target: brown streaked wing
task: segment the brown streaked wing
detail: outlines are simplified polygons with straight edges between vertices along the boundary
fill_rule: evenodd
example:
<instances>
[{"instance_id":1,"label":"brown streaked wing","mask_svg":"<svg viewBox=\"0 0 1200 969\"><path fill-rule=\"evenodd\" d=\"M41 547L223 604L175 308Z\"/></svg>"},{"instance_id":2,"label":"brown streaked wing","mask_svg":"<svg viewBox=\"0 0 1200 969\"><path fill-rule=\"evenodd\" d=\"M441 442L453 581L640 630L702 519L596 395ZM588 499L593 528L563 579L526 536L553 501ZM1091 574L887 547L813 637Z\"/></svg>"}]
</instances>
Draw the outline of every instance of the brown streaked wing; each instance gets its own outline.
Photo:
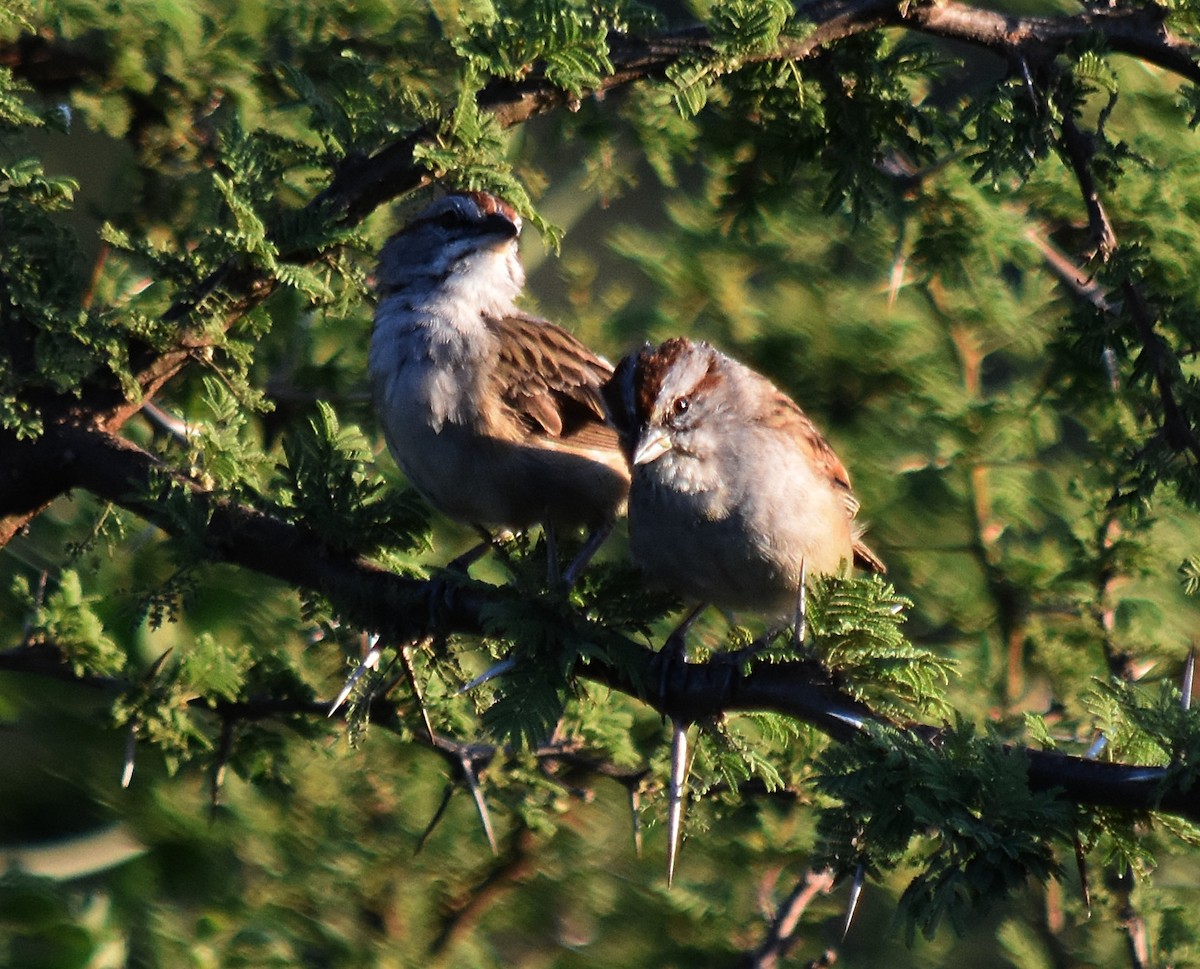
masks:
<instances>
[{"instance_id":1,"label":"brown streaked wing","mask_svg":"<svg viewBox=\"0 0 1200 969\"><path fill-rule=\"evenodd\" d=\"M854 518L859 506L851 491L851 484L848 472L823 436L798 405L772 385L772 392L758 419L766 427L781 431L793 437L820 471L845 492L849 516Z\"/></svg>"},{"instance_id":2,"label":"brown streaked wing","mask_svg":"<svg viewBox=\"0 0 1200 969\"><path fill-rule=\"evenodd\" d=\"M782 431L793 436L815 464L842 492L848 518L854 519L860 506L852 491L848 472L829 444L798 405L772 385L773 391L760 419L765 426ZM862 540L857 528L853 541L853 564L862 570L886 573L886 565Z\"/></svg>"},{"instance_id":3,"label":"brown streaked wing","mask_svg":"<svg viewBox=\"0 0 1200 969\"><path fill-rule=\"evenodd\" d=\"M519 315L486 321L499 338L498 358L492 374L496 395L532 431L563 439L570 438L575 446L589 446L586 441L595 440L599 446L615 447L615 436L605 423L605 413L600 389L613 370L570 333L551 323L530 316Z\"/></svg>"}]
</instances>

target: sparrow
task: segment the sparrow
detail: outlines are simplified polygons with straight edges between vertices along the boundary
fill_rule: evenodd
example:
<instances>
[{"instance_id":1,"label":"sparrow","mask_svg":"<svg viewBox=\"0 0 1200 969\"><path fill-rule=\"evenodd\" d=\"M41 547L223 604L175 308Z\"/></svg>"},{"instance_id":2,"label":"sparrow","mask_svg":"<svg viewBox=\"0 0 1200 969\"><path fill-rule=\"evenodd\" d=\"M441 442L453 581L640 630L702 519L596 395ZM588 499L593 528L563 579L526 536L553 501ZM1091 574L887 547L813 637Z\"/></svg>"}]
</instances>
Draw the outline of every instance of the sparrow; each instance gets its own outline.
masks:
<instances>
[{"instance_id":1,"label":"sparrow","mask_svg":"<svg viewBox=\"0 0 1200 969\"><path fill-rule=\"evenodd\" d=\"M613 429L606 423L601 388L612 372L611 366L563 328L519 310L515 304L526 281L516 245L523 221L509 204L485 192L458 192L435 200L388 240L381 251L376 276L378 300L369 356L369 372L375 408L390 452L414 488L447 517L485 530L526 529L535 523L566 528L585 526L597 546L625 505L630 476Z\"/></svg>"},{"instance_id":2,"label":"sparrow","mask_svg":"<svg viewBox=\"0 0 1200 969\"><path fill-rule=\"evenodd\" d=\"M747 611L773 618L794 617L796 641L802 641L806 579L815 574L838 574L852 565L883 572L883 564L862 541L854 520L859 508L845 467L801 408L766 378L706 344L673 337L655 348L648 344L623 359L603 390L609 415L619 432L632 475L628 512L630 551L649 579L698 604L670 636L662 652L666 663L686 661L683 636L708 603L732 612ZM677 857L688 756L687 721L674 715L668 809L667 884L672 884ZM665 696L666 665L659 693Z\"/></svg>"},{"instance_id":3,"label":"sparrow","mask_svg":"<svg viewBox=\"0 0 1200 969\"><path fill-rule=\"evenodd\" d=\"M435 200L384 243L375 276L378 300L369 354L369 373L374 405L389 451L413 487L438 511L485 534L488 539L450 564L463 570L490 547L493 530L523 530L538 522L546 529L550 579L569 587L607 536L626 503L630 476L614 430L606 422L601 389L613 368L565 329L516 308L526 280L517 247L523 220L509 204L483 191L457 192ZM580 526L590 531L581 551L559 577L554 529ZM377 636L329 709L332 716L365 673L378 665L383 647ZM469 684L489 679L511 664L511 658ZM409 644L399 651L412 681Z\"/></svg>"},{"instance_id":4,"label":"sparrow","mask_svg":"<svg viewBox=\"0 0 1200 969\"><path fill-rule=\"evenodd\" d=\"M714 604L731 612L746 611L777 619L794 611L804 575L837 574L852 565L882 573L884 565L864 543L854 520L859 507L844 465L802 409L764 377L705 343L673 338L654 348L648 344L621 361L604 391L609 412L620 433L633 476L628 511L631 554L648 576L686 599Z\"/></svg>"}]
</instances>

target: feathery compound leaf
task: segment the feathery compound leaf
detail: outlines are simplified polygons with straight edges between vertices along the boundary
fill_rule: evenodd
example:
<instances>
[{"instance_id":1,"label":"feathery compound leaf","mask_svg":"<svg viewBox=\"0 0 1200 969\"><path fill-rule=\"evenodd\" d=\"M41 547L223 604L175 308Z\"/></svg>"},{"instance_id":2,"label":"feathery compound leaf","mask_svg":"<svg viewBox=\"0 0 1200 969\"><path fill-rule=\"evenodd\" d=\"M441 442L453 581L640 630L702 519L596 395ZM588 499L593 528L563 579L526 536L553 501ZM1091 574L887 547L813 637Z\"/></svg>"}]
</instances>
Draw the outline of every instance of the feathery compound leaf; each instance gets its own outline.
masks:
<instances>
[{"instance_id":1,"label":"feathery compound leaf","mask_svg":"<svg viewBox=\"0 0 1200 969\"><path fill-rule=\"evenodd\" d=\"M880 577L848 578L822 576L811 582L807 609L808 641L824 666L836 677L839 686L884 714L905 717L917 711L944 711L941 692L955 668L953 662L909 642L900 629L911 602L898 594L893 586ZM776 638L772 646L751 661L772 661L807 657L807 648L796 652L789 629Z\"/></svg>"},{"instance_id":2,"label":"feathery compound leaf","mask_svg":"<svg viewBox=\"0 0 1200 969\"><path fill-rule=\"evenodd\" d=\"M9 68L0 68L0 125L14 127L41 127L46 121L41 115L26 104L21 95L29 91L28 86L15 79Z\"/></svg>"},{"instance_id":3,"label":"feathery compound leaf","mask_svg":"<svg viewBox=\"0 0 1200 969\"><path fill-rule=\"evenodd\" d=\"M276 486L282 513L320 534L333 547L353 548L360 552L391 546L410 551L424 545L427 522L423 507L412 493L389 488L381 477L367 470L371 455L368 441L357 427L342 428L331 405L318 401L318 412L305 431L284 438L285 463L278 465Z\"/></svg>"},{"instance_id":4,"label":"feathery compound leaf","mask_svg":"<svg viewBox=\"0 0 1200 969\"><path fill-rule=\"evenodd\" d=\"M1058 874L1057 847L1073 843L1077 822L1076 807L1048 792L1030 791L1024 754L1005 747L994 734L978 738L973 725L962 722L938 732L935 744L913 733L873 724L852 743L829 747L820 758L817 786L838 803L823 812L818 822L818 859L844 872L863 862L871 872L893 868L905 859L921 866L900 900L910 937L917 928L930 938L944 918L961 928L969 912L980 912L1025 885L1030 876L1043 880ZM919 838L920 848L909 847Z\"/></svg>"},{"instance_id":5,"label":"feathery compound leaf","mask_svg":"<svg viewBox=\"0 0 1200 969\"><path fill-rule=\"evenodd\" d=\"M115 675L125 667L125 656L117 644L106 634L104 622L92 607L101 600L99 596L84 594L82 581L76 571L68 569L61 573L53 590L41 602L32 594L27 581L22 576L15 579L14 590L27 607L28 641L46 643L62 651L76 674Z\"/></svg>"},{"instance_id":6,"label":"feathery compound leaf","mask_svg":"<svg viewBox=\"0 0 1200 969\"><path fill-rule=\"evenodd\" d=\"M455 43L456 49L479 73L519 80L540 64L548 80L575 96L597 85L602 76L614 70L608 55L607 34L614 24L614 12L603 7L576 7L557 0L509 0L495 4L495 18L473 26L467 38Z\"/></svg>"},{"instance_id":7,"label":"feathery compound leaf","mask_svg":"<svg viewBox=\"0 0 1200 969\"><path fill-rule=\"evenodd\" d=\"M714 6L708 21L716 46L726 54L735 57L768 52L774 48L778 42L780 34L792 13L792 4L783 0L727 0Z\"/></svg>"},{"instance_id":8,"label":"feathery compound leaf","mask_svg":"<svg viewBox=\"0 0 1200 969\"><path fill-rule=\"evenodd\" d=\"M483 712L482 719L485 730L498 741L530 750L549 738L564 712L566 680L552 667L530 664L519 667L518 674L505 677L492 704Z\"/></svg>"},{"instance_id":9,"label":"feathery compound leaf","mask_svg":"<svg viewBox=\"0 0 1200 969\"><path fill-rule=\"evenodd\" d=\"M1122 681L1097 682L1093 690L1084 696L1083 702L1097 720L1097 725L1108 739L1112 756L1123 761L1151 765L1170 765L1163 783L1187 789L1200 773L1200 708L1183 709L1179 689L1173 683L1161 682L1156 689Z\"/></svg>"},{"instance_id":10,"label":"feathery compound leaf","mask_svg":"<svg viewBox=\"0 0 1200 969\"><path fill-rule=\"evenodd\" d=\"M667 67L666 75L675 87L674 96L680 115L685 118L691 118L698 114L707 103L709 91L716 79L716 66L710 61L693 58L682 58Z\"/></svg>"}]
</instances>

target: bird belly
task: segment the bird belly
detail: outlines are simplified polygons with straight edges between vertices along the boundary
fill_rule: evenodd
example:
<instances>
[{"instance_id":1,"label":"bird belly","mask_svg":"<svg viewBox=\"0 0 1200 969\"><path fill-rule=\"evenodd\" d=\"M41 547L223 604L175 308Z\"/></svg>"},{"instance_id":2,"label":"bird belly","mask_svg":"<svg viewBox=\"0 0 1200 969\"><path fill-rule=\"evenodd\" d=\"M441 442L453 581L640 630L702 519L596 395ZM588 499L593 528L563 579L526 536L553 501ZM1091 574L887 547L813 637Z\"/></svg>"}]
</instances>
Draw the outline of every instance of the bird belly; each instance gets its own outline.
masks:
<instances>
[{"instance_id":1,"label":"bird belly","mask_svg":"<svg viewBox=\"0 0 1200 969\"><path fill-rule=\"evenodd\" d=\"M777 521L745 502L722 508L712 496L701 492L681 493L635 477L629 503L631 554L647 574L686 599L711 603L733 612L748 611L774 618L790 616L794 610L802 574L838 573L851 554L850 522L843 513L832 520L833 534L824 509L804 508L805 495L795 495L792 513Z\"/></svg>"},{"instance_id":2,"label":"bird belly","mask_svg":"<svg viewBox=\"0 0 1200 969\"><path fill-rule=\"evenodd\" d=\"M615 449L605 463L584 452L507 440L489 433L484 419L457 388L462 378L448 379L445 373L426 366L399 366L375 382L376 404L390 452L414 488L443 514L458 521L489 527L523 528L549 520L565 525L597 525L616 516L628 490L628 477Z\"/></svg>"}]
</instances>

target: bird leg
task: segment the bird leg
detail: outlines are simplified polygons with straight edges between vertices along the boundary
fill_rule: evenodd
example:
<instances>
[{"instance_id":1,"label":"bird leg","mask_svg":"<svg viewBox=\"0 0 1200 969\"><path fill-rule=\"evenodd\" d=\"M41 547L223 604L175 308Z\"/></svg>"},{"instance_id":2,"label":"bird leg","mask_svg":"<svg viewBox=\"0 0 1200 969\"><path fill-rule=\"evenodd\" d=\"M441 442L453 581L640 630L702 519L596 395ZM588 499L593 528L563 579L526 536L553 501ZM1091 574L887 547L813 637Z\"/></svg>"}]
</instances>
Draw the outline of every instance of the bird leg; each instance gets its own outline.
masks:
<instances>
[{"instance_id":1,"label":"bird leg","mask_svg":"<svg viewBox=\"0 0 1200 969\"><path fill-rule=\"evenodd\" d=\"M477 525L473 527L481 539L479 543L458 556L445 566L446 571L456 572L466 574L470 566L495 546L499 536L494 536L481 526Z\"/></svg>"},{"instance_id":2,"label":"bird leg","mask_svg":"<svg viewBox=\"0 0 1200 969\"><path fill-rule=\"evenodd\" d=\"M797 593L794 623L793 628L793 641L795 648L799 649L803 647L807 631L807 583L806 564L803 559L801 562L800 581Z\"/></svg>"},{"instance_id":3,"label":"bird leg","mask_svg":"<svg viewBox=\"0 0 1200 969\"><path fill-rule=\"evenodd\" d=\"M689 612L682 621L668 636L653 662L658 669L658 688L657 697L660 703L664 702L671 673L679 666L686 663L686 636L692 626L707 607L707 603L700 603Z\"/></svg>"},{"instance_id":4,"label":"bird leg","mask_svg":"<svg viewBox=\"0 0 1200 969\"><path fill-rule=\"evenodd\" d=\"M611 533L614 527L614 522L610 520L592 530L588 535L582 547L563 574L562 581L566 590L570 590L578 579L584 569Z\"/></svg>"}]
</instances>

